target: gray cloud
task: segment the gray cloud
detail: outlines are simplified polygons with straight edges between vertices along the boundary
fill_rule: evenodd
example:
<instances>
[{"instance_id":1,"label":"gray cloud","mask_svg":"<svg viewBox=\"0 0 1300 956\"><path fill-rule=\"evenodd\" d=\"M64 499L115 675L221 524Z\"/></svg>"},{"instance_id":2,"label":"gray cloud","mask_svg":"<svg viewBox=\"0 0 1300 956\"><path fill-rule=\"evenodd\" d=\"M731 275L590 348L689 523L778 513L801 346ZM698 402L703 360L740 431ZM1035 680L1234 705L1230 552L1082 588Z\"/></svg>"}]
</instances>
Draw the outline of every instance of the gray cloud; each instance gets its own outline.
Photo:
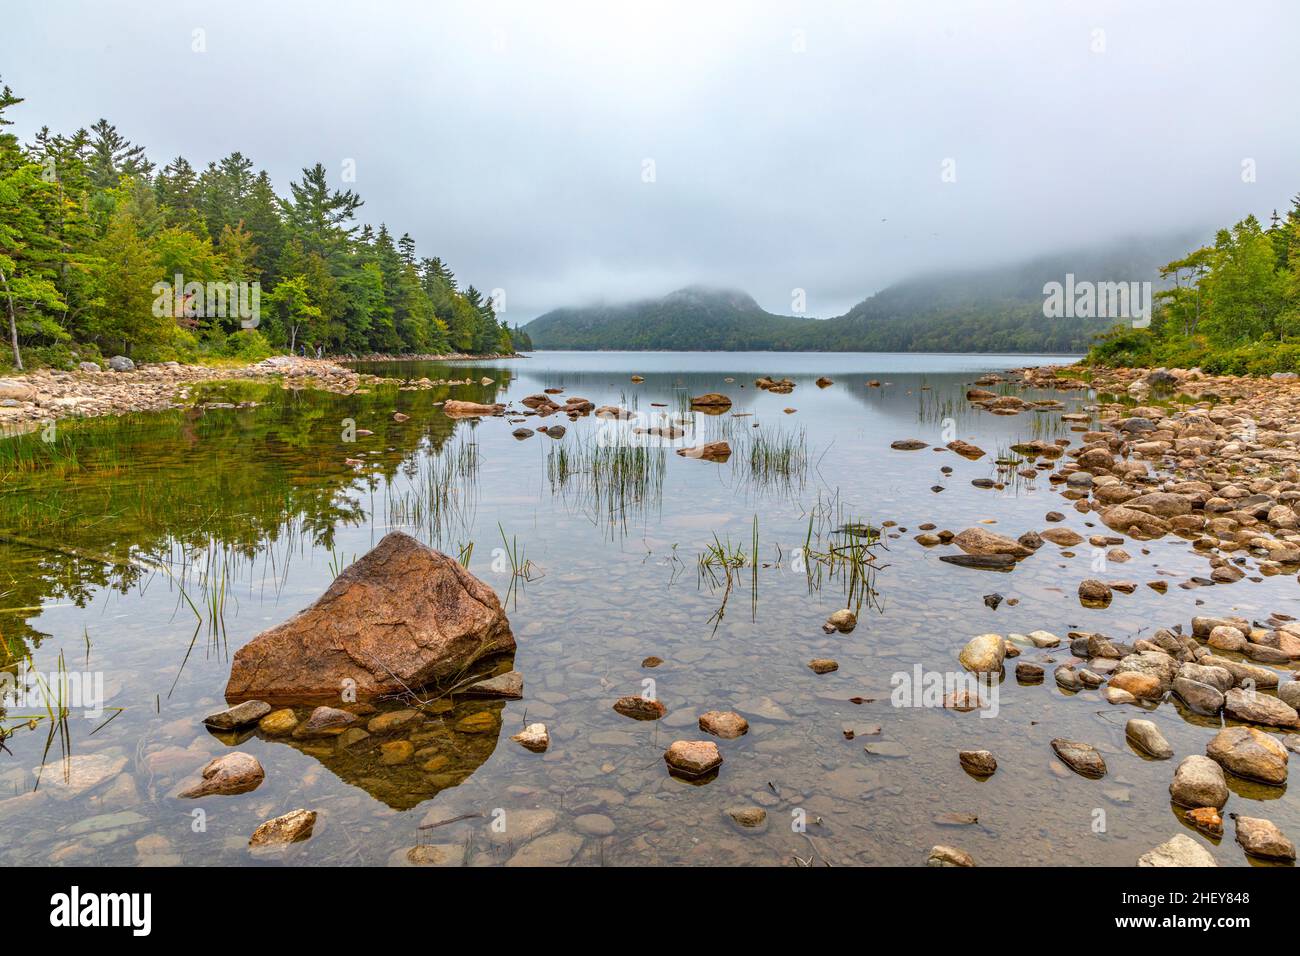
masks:
<instances>
[{"instance_id":1,"label":"gray cloud","mask_svg":"<svg viewBox=\"0 0 1300 956\"><path fill-rule=\"evenodd\" d=\"M915 271L996 262L1123 235L1215 228L1251 212L1264 216L1300 189L1300 126L1293 121L1300 10L1293 2L1073 3L657 3L185 2L116 4L20 0L7 6L0 55L4 79L29 101L12 115L24 140L43 124L65 132L105 116L160 162L182 153L198 166L238 148L271 173L282 193L301 167L318 160L336 172L355 158L365 220L413 233L423 253L442 255L467 282L508 291L508 318L521 322L555 306L655 294L695 281L745 288L772 311L788 312L792 287L805 288L812 314L836 315L870 292ZM943 160L955 160L956 182L941 181ZM205 30L206 53L191 51L195 29ZM1241 181L1246 159L1256 163L1256 182ZM642 182L646 159L655 163L656 182Z\"/></svg>"}]
</instances>

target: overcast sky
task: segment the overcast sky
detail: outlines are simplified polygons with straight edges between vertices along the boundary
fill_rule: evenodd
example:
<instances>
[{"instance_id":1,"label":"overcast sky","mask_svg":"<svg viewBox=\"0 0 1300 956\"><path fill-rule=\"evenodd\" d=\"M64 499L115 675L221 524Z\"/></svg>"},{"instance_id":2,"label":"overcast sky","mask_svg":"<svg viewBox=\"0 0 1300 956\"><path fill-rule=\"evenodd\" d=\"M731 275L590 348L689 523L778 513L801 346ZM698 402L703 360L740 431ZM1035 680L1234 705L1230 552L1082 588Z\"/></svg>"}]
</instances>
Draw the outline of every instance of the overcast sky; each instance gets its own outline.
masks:
<instances>
[{"instance_id":1,"label":"overcast sky","mask_svg":"<svg viewBox=\"0 0 1300 956\"><path fill-rule=\"evenodd\" d=\"M181 153L198 166L238 149L270 172L280 192L304 165L320 161L365 203L361 217L412 233L422 254L443 256L465 283L505 290L508 320L522 322L556 306L661 293L694 281L749 290L769 310L788 313L792 288L806 289L810 314L832 316L903 275L951 266L982 265L1126 235L1149 235L1226 224L1250 212L1265 216L1300 190L1300 2L382 2L4 0L0 3L0 75L28 102L10 113L26 142L42 124L67 133L104 115L160 164ZM355 183L341 180L346 159L355 160Z\"/></svg>"}]
</instances>

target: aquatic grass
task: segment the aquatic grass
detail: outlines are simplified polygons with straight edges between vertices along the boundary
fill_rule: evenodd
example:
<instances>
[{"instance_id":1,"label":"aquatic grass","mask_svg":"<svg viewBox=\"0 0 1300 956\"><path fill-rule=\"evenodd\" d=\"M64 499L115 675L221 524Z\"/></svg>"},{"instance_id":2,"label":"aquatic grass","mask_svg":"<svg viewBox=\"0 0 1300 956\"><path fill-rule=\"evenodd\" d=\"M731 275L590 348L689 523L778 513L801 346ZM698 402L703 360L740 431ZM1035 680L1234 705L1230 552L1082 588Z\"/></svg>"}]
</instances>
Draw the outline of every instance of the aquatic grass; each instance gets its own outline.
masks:
<instances>
[{"instance_id":1,"label":"aquatic grass","mask_svg":"<svg viewBox=\"0 0 1300 956\"><path fill-rule=\"evenodd\" d=\"M738 487L762 493L792 498L801 494L805 486L810 460L806 431L802 428L792 431L747 423L745 418L733 418L727 423L726 438L732 447L732 473Z\"/></svg>"},{"instance_id":2,"label":"aquatic grass","mask_svg":"<svg viewBox=\"0 0 1300 956\"><path fill-rule=\"evenodd\" d=\"M525 557L516 536L507 537L503 526L498 522L498 527L504 546L504 555L510 565L510 583L507 589L506 602L512 602L517 606L518 585L520 581L528 583L540 577L539 570L533 562Z\"/></svg>"},{"instance_id":3,"label":"aquatic grass","mask_svg":"<svg viewBox=\"0 0 1300 956\"><path fill-rule=\"evenodd\" d=\"M580 439L560 441L547 451L546 471L552 493L589 515L593 523L626 532L629 516L660 504L666 465L666 448L661 445L637 441L607 441L602 433Z\"/></svg>"},{"instance_id":4,"label":"aquatic grass","mask_svg":"<svg viewBox=\"0 0 1300 956\"><path fill-rule=\"evenodd\" d=\"M328 550L330 557L328 563L329 571L332 579L339 577L347 567L356 562L358 555L354 552L349 558L339 552L335 546L331 543Z\"/></svg>"},{"instance_id":5,"label":"aquatic grass","mask_svg":"<svg viewBox=\"0 0 1300 956\"><path fill-rule=\"evenodd\" d=\"M751 619L756 621L757 613L759 578L759 520L756 514L753 519L750 542L750 549L747 553L742 545L733 545L728 537L725 543L714 533L713 540L697 558L697 587L707 584L712 591L723 588L721 603L708 619L713 625L712 632L716 632L725 614L732 591L740 579L740 572L749 566Z\"/></svg>"},{"instance_id":6,"label":"aquatic grass","mask_svg":"<svg viewBox=\"0 0 1300 956\"><path fill-rule=\"evenodd\" d=\"M466 533L473 523L478 501L478 479L481 463L478 443L461 439L446 445L436 454L427 449L423 460L410 462L415 473L406 476L411 487L397 492L388 491L387 516L390 525L417 529L437 548L455 532Z\"/></svg>"},{"instance_id":7,"label":"aquatic grass","mask_svg":"<svg viewBox=\"0 0 1300 956\"><path fill-rule=\"evenodd\" d=\"M51 420L36 422L33 430L16 433L0 433L0 480L41 473L62 476L81 471L91 471L101 475L120 473L124 467L123 449L127 436L136 430L154 425L155 421L143 413L133 412L115 416L76 417L55 421Z\"/></svg>"},{"instance_id":8,"label":"aquatic grass","mask_svg":"<svg viewBox=\"0 0 1300 956\"><path fill-rule=\"evenodd\" d=\"M881 527L855 517L845 506L837 491L825 501L820 494L809 512L804 542L795 559L801 565L806 577L809 593L819 592L826 582L839 582L847 604L857 614L864 606L883 611L875 584L877 571L889 566L878 564L877 550L889 550Z\"/></svg>"},{"instance_id":9,"label":"aquatic grass","mask_svg":"<svg viewBox=\"0 0 1300 956\"><path fill-rule=\"evenodd\" d=\"M44 722L48 729L40 764L36 769L34 791L38 789L56 739L59 743L66 779L69 772L68 759L72 753L72 742L68 719L70 711L65 695L68 685L66 663L61 649L57 659L57 670L53 688L41 672L36 669L29 653L22 659L27 673L33 675L35 688L40 694L44 713L17 716L17 723L0 726L0 746L20 729L24 727L35 731Z\"/></svg>"}]
</instances>

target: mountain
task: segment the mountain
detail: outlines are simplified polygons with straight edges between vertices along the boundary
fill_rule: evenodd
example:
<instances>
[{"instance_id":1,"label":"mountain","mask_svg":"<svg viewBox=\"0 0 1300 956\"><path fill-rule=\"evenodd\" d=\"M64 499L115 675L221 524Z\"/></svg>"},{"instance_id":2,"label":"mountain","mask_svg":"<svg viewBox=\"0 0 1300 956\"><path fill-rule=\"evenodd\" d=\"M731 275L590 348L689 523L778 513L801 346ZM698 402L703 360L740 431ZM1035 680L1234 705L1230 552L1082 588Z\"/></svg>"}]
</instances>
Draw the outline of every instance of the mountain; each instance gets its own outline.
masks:
<instances>
[{"instance_id":1,"label":"mountain","mask_svg":"<svg viewBox=\"0 0 1300 956\"><path fill-rule=\"evenodd\" d=\"M621 304L556 309L524 326L537 349L1016 352L1086 352L1093 335L1114 326L1115 319L1045 318L1043 285L1073 274L1077 282L1149 281L1159 288L1158 268L1196 244L1193 238L1181 236L1150 240L1127 240L1102 247L1041 256L1029 261L985 269L938 272L903 280L864 300L842 316L822 320L770 314L746 293L693 285L662 297Z\"/></svg>"},{"instance_id":2,"label":"mountain","mask_svg":"<svg viewBox=\"0 0 1300 956\"><path fill-rule=\"evenodd\" d=\"M737 350L798 349L796 331L814 320L775 315L764 310L745 292L692 285L658 298L620 304L556 309L524 325L536 348L586 350Z\"/></svg>"}]
</instances>

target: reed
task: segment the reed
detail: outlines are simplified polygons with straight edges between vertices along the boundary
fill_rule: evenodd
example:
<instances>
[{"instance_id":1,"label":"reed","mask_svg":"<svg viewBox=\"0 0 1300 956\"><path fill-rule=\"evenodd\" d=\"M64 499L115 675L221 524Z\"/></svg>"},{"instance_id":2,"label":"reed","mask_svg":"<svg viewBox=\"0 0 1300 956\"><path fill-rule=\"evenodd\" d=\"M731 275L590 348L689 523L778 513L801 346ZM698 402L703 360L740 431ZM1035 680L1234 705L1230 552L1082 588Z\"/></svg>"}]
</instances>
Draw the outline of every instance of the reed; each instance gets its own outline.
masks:
<instances>
[{"instance_id":1,"label":"reed","mask_svg":"<svg viewBox=\"0 0 1300 956\"><path fill-rule=\"evenodd\" d=\"M663 446L640 442L606 441L597 436L589 436L583 439L561 441L548 451L546 466L548 479L552 492L590 516L593 521L606 527L626 530L629 516L659 504L666 467L666 450Z\"/></svg>"}]
</instances>

